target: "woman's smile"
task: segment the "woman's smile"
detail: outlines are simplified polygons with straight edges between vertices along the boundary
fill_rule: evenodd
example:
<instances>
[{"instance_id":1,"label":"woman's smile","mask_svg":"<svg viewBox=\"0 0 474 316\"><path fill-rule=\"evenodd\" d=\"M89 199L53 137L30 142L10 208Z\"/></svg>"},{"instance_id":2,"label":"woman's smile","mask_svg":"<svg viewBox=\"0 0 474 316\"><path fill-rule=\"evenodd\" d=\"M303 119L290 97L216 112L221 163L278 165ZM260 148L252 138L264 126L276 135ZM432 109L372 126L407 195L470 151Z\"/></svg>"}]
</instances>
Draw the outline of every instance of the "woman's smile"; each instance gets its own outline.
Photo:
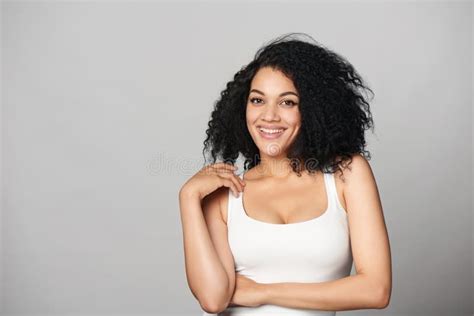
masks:
<instances>
[{"instance_id":1,"label":"woman's smile","mask_svg":"<svg viewBox=\"0 0 474 316\"><path fill-rule=\"evenodd\" d=\"M287 129L266 129L262 127L257 127L258 131L259 129L259 134L262 138L267 139L276 139L280 137L285 131Z\"/></svg>"}]
</instances>

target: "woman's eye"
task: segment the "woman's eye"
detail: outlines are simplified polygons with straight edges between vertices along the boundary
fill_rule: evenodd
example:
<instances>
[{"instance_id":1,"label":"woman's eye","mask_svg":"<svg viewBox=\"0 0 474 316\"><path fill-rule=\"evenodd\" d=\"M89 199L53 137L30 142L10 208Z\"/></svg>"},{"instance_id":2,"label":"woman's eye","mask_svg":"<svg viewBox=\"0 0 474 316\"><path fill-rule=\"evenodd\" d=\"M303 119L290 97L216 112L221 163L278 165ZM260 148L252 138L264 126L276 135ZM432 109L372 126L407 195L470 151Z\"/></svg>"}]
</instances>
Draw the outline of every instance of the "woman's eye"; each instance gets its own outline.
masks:
<instances>
[{"instance_id":1,"label":"woman's eye","mask_svg":"<svg viewBox=\"0 0 474 316\"><path fill-rule=\"evenodd\" d=\"M260 100L261 102L261 99L257 98L251 98L250 101L252 103L254 103L254 100Z\"/></svg>"},{"instance_id":2,"label":"woman's eye","mask_svg":"<svg viewBox=\"0 0 474 316\"><path fill-rule=\"evenodd\" d=\"M286 103L284 104L291 107L292 106L296 105L297 103L291 100L286 100L282 102ZM250 102L254 104L256 104L261 103L262 99L258 98L250 98ZM255 103L255 101L259 100L258 101L260 102Z\"/></svg>"},{"instance_id":3,"label":"woman's eye","mask_svg":"<svg viewBox=\"0 0 474 316\"><path fill-rule=\"evenodd\" d=\"M286 100L283 102L290 102L290 104L286 103L286 105L288 105L292 106L297 104L291 100Z\"/></svg>"}]
</instances>

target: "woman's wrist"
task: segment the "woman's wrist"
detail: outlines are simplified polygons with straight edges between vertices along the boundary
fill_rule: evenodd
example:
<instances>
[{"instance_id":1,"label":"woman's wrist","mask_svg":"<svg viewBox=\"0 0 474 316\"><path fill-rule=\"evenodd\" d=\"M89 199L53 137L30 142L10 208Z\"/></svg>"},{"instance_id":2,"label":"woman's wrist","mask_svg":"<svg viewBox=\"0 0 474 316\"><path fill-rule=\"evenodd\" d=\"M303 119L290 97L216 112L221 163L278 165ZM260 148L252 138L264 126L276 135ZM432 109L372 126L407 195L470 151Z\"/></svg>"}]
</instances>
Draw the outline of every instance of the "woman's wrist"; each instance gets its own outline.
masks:
<instances>
[{"instance_id":1,"label":"woman's wrist","mask_svg":"<svg viewBox=\"0 0 474 316\"><path fill-rule=\"evenodd\" d=\"M179 193L179 197L180 201L195 200L196 200L200 201L201 199L199 194L197 191L186 189L182 188Z\"/></svg>"},{"instance_id":2,"label":"woman's wrist","mask_svg":"<svg viewBox=\"0 0 474 316\"><path fill-rule=\"evenodd\" d=\"M259 292L261 293L260 298L260 303L261 305L265 304L269 304L268 303L270 296L271 284L259 283L257 283L259 288Z\"/></svg>"}]
</instances>

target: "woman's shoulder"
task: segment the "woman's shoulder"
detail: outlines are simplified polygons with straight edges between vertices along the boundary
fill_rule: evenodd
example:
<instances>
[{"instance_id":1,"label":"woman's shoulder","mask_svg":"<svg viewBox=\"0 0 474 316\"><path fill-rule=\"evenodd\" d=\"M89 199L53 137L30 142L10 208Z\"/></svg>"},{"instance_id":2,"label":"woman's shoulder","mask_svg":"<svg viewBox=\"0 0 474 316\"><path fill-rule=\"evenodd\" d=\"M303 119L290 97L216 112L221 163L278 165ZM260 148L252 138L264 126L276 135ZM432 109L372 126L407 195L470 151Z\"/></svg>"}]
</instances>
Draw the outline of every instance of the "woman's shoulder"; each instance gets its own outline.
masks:
<instances>
[{"instance_id":1,"label":"woman's shoulder","mask_svg":"<svg viewBox=\"0 0 474 316\"><path fill-rule=\"evenodd\" d=\"M212 201L212 203L216 203L219 207L221 217L223 221L227 224L227 219L229 200L229 195L233 192L228 192L232 189L226 186L221 186L206 197L207 200ZM236 174L237 177L243 177L243 173L245 173L245 180L251 180L252 175L249 176L250 169L246 171L245 170L240 174Z\"/></svg>"},{"instance_id":2,"label":"woman's shoulder","mask_svg":"<svg viewBox=\"0 0 474 316\"><path fill-rule=\"evenodd\" d=\"M228 211L229 199L229 195L233 192L229 192L231 189L228 187L222 186L224 187L221 187L215 191L216 195L216 197L220 206L221 214L223 221L227 224ZM235 175L247 181L257 180L256 179L255 168L250 168L252 169L244 170L238 174Z\"/></svg>"}]
</instances>

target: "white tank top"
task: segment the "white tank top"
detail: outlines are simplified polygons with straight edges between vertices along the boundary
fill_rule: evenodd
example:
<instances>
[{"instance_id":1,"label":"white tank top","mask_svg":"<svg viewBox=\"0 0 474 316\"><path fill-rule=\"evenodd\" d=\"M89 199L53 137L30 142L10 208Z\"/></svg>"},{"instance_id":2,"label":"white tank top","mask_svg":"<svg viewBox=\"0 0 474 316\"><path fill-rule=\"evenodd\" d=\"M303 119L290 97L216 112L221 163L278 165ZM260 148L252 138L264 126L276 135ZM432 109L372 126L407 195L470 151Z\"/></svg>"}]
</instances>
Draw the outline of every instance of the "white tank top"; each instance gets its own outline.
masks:
<instances>
[{"instance_id":1,"label":"white tank top","mask_svg":"<svg viewBox=\"0 0 474 316\"><path fill-rule=\"evenodd\" d=\"M242 201L243 192L236 198L229 189L227 220L229 246L234 258L235 271L259 283L295 282L306 283L324 282L350 276L353 261L351 249L347 215L338 198L335 182L334 174L324 172L324 179L328 202L328 207L325 212L315 218L306 221L287 224L277 224L265 222L249 217L245 211ZM283 314L295 316L334 316L337 312L311 309L298 309L266 304L256 307L232 306L218 314L209 314L204 311L204 315L243 315L247 316ZM238 175L243 179L243 173Z\"/></svg>"}]
</instances>

